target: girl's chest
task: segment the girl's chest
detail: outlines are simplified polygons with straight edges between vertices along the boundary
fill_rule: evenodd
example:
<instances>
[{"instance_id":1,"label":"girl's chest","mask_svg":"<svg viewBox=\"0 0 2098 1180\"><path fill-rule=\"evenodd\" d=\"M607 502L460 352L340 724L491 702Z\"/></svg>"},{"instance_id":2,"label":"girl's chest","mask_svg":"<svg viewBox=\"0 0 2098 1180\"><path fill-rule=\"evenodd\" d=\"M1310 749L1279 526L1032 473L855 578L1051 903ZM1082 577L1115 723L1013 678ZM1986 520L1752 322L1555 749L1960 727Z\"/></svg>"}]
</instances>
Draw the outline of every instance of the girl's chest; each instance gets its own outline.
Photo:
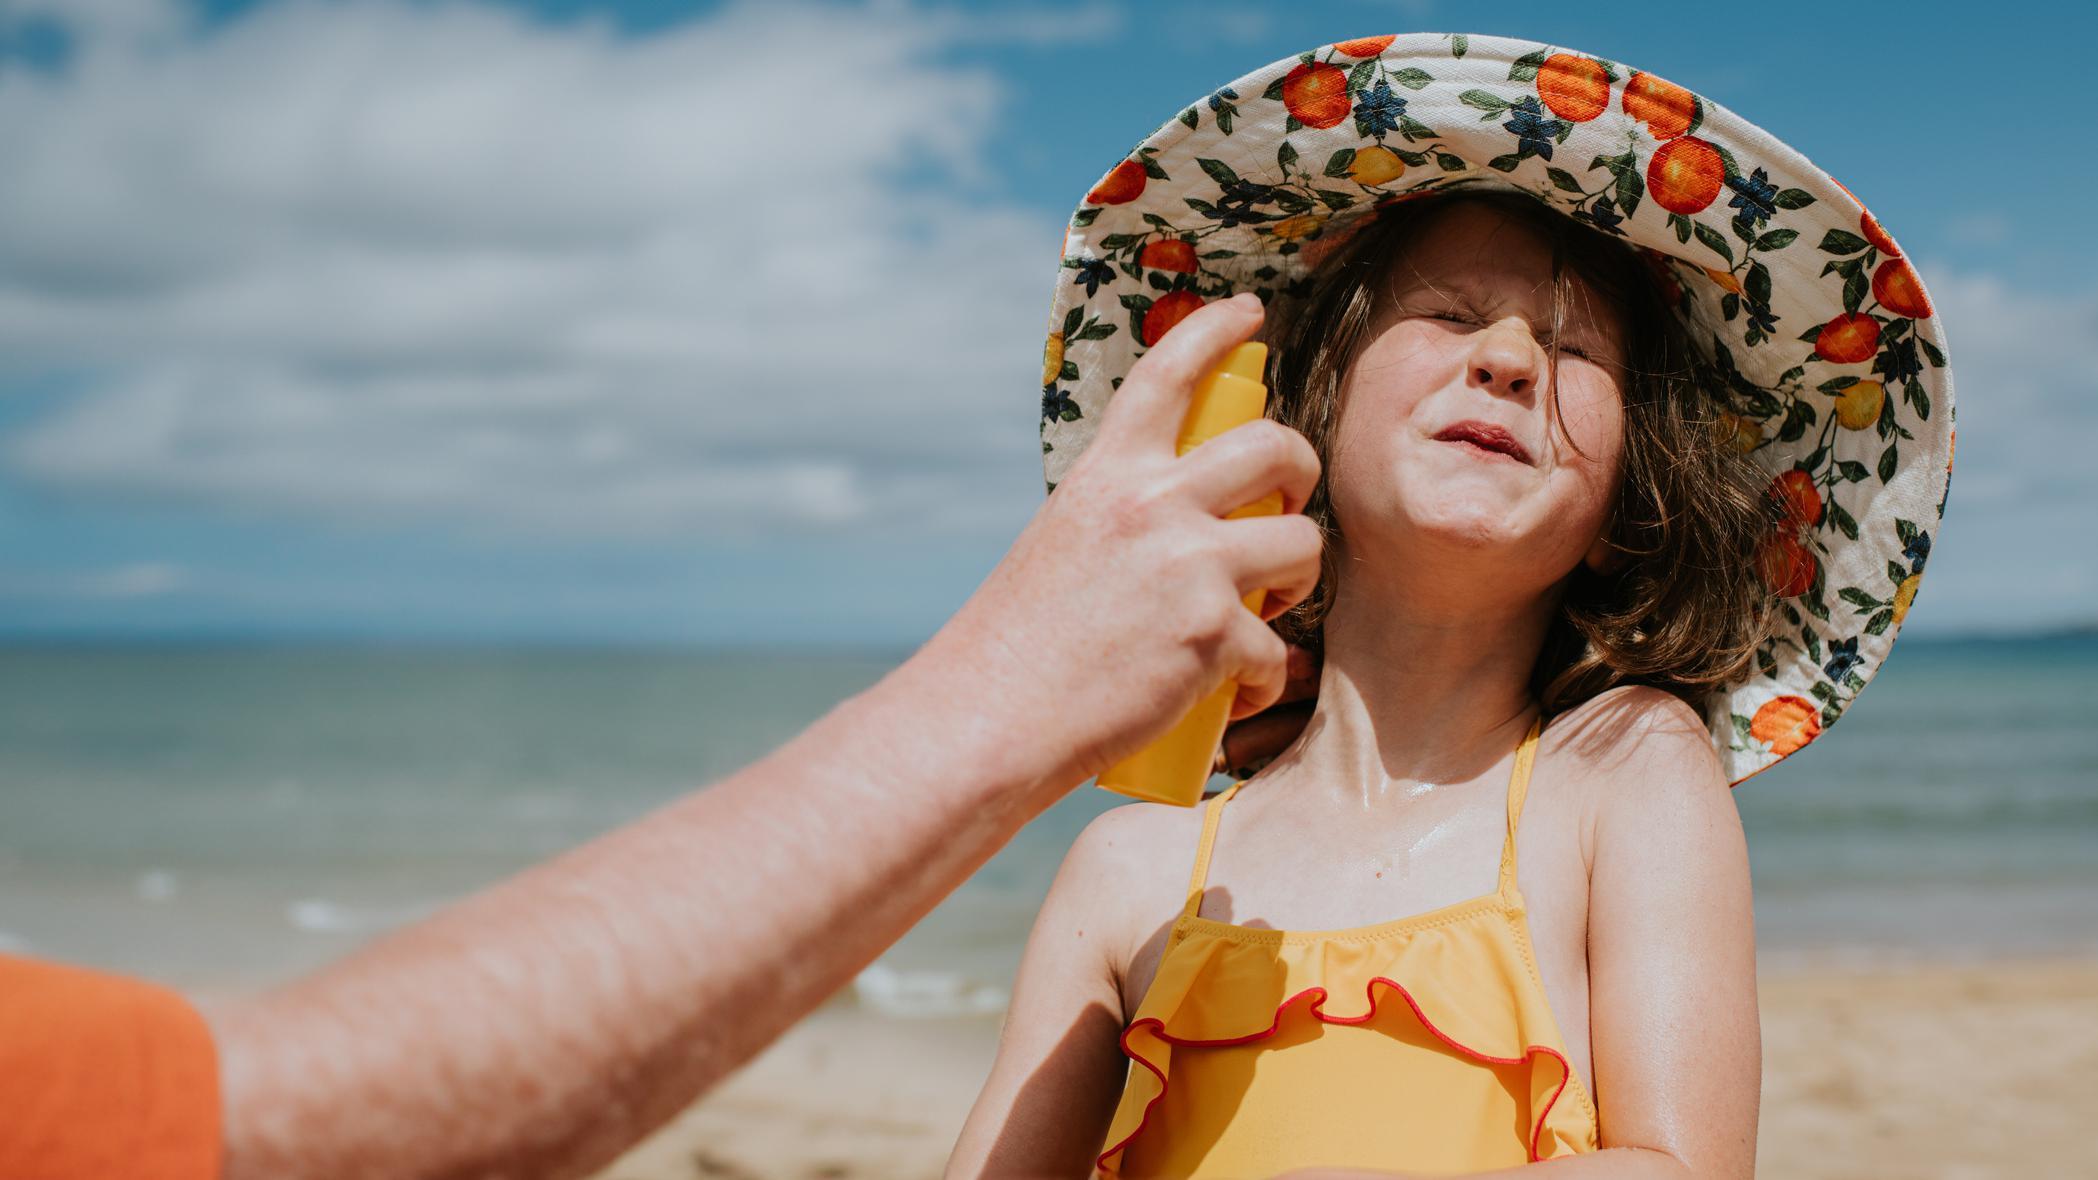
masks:
<instances>
[{"instance_id":1,"label":"girl's chest","mask_svg":"<svg viewBox=\"0 0 2098 1180\"><path fill-rule=\"evenodd\" d=\"M1212 922L1283 931L1345 931L1387 925L1494 896L1497 890L1506 835L1505 813L1454 815L1446 821L1415 824L1312 824L1259 813L1242 799L1226 807L1204 879L1199 916ZM1587 939L1588 870L1578 814L1563 801L1532 800L1517 834L1514 873L1541 986L1576 1073L1593 1094L1589 1046ZM1120 983L1124 1025L1133 1019L1174 939L1177 914L1159 911L1146 916L1127 940ZM1154 895L1184 895L1196 849L1160 850L1157 869L1178 883Z\"/></svg>"}]
</instances>

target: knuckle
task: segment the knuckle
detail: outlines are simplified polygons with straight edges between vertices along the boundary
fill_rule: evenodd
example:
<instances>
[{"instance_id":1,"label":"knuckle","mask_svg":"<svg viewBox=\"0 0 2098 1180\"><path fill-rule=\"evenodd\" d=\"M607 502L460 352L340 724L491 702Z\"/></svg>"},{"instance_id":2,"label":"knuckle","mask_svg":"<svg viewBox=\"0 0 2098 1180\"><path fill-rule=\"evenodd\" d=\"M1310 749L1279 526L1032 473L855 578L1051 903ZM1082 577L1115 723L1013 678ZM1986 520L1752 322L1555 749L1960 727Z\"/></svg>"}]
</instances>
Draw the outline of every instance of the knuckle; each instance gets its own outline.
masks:
<instances>
[{"instance_id":1,"label":"knuckle","mask_svg":"<svg viewBox=\"0 0 2098 1180\"><path fill-rule=\"evenodd\" d=\"M1316 449L1309 439L1296 431L1285 427L1288 432L1292 464L1309 479L1315 481L1322 471L1322 464Z\"/></svg>"},{"instance_id":2,"label":"knuckle","mask_svg":"<svg viewBox=\"0 0 2098 1180\"><path fill-rule=\"evenodd\" d=\"M1290 520L1287 527L1288 542L1301 560L1315 564L1322 558L1326 544L1326 533L1317 522L1305 516L1295 515Z\"/></svg>"},{"instance_id":3,"label":"knuckle","mask_svg":"<svg viewBox=\"0 0 2098 1180\"><path fill-rule=\"evenodd\" d=\"M1147 384L1168 383L1193 380L1193 374L1184 373L1186 366L1180 362L1179 350L1162 346L1152 348L1132 364L1124 384L1139 382Z\"/></svg>"},{"instance_id":4,"label":"knuckle","mask_svg":"<svg viewBox=\"0 0 2098 1180\"><path fill-rule=\"evenodd\" d=\"M1278 685L1287 667L1288 645L1271 627L1264 623L1254 622L1258 636L1256 649L1264 668L1272 673Z\"/></svg>"},{"instance_id":5,"label":"knuckle","mask_svg":"<svg viewBox=\"0 0 2098 1180\"><path fill-rule=\"evenodd\" d=\"M1250 457L1265 467L1278 468L1293 466L1298 458L1297 447L1304 444L1302 438L1288 427L1271 419L1261 418L1245 424L1245 445Z\"/></svg>"},{"instance_id":6,"label":"knuckle","mask_svg":"<svg viewBox=\"0 0 2098 1180\"><path fill-rule=\"evenodd\" d=\"M1167 513L1167 493L1157 484L1149 481L1125 484L1105 498L1099 509L1103 528L1109 535L1125 540L1141 538L1160 531Z\"/></svg>"}]
</instances>

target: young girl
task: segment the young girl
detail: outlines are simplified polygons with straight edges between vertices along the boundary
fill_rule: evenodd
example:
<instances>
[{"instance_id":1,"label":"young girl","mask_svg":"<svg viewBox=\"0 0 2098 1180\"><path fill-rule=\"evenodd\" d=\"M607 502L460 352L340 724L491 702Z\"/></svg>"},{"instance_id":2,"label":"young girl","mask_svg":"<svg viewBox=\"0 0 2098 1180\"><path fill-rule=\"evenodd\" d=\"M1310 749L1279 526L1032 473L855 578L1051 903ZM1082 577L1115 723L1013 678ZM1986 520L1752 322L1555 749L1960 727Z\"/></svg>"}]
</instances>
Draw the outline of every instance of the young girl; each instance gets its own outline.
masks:
<instances>
[{"instance_id":1,"label":"young girl","mask_svg":"<svg viewBox=\"0 0 2098 1180\"><path fill-rule=\"evenodd\" d=\"M1243 285L1270 299L1272 415L1306 433L1325 463L1321 491L1304 509L1329 529L1326 578L1276 626L1324 655L1316 709L1299 739L1264 769L1191 811L1141 803L1109 812L1082 834L1052 886L1024 956L996 1064L956 1148L949 1175L1263 1176L1313 1167L1380 1175L1474 1173L1537 1162L1565 1176L1752 1176L1760 1066L1748 857L1728 786L1808 742L1861 687L1913 597L1920 555L1883 600L1851 572L1904 553L1941 503L1950 426L1884 389L1942 360L1941 340L1908 264L1864 306L1848 279L1777 255L1800 235L1771 217L1824 199L1772 180L1812 167L1686 91L1597 59L1485 38L1382 38L1327 46L1217 91L1206 134L1193 107L1089 193L1066 252L1089 305L1120 269L1131 337L1155 344L1158 308L1187 291L1194 305ZM1075 307L1045 378L1045 451L1103 401L1114 354L1061 348L1110 336ZM1709 250L1705 179L1674 167L1702 150L1738 197L1729 270L1667 263L1620 240ZM1850 466L1867 428L1893 441L1867 499ZM1335 213L1375 196L1346 226L1301 223L1300 161L1314 207ZM1870 419L1845 399L1866 359L1884 380ZM1586 121L1597 142L1630 145L1622 162L1566 139ZM1445 126L1460 108L1496 122L1485 134ZM1307 137L1354 115L1350 147ZM1804 327L1811 355L1762 358ZM1548 162L1595 158L1599 187ZM1826 598L1840 584L1843 602L1870 615L1834 619ZM1169 193L1210 224L1175 224ZM1251 92L1282 106L1270 120L1249 109ZM1854 268L1900 256L1888 238ZM1889 364L1878 342L1911 341Z\"/></svg>"}]
</instances>

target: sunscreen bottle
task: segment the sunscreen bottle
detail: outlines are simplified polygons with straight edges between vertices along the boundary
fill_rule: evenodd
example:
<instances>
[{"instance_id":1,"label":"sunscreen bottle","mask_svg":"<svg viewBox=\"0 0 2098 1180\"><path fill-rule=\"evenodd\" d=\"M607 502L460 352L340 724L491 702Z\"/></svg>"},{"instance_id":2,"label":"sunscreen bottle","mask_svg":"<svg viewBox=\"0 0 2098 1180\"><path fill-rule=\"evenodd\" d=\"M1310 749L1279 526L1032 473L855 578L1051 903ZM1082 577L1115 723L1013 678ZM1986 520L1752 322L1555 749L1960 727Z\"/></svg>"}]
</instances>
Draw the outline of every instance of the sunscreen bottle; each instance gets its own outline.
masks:
<instances>
[{"instance_id":1,"label":"sunscreen bottle","mask_svg":"<svg viewBox=\"0 0 2098 1180\"><path fill-rule=\"evenodd\" d=\"M1226 679L1158 740L1103 772L1096 781L1100 787L1142 800L1185 806L1196 805L1209 778L1236 694L1237 682ZM1250 341L1236 346L1197 384L1177 441L1177 454L1184 454L1207 440L1245 422L1264 416L1267 390L1263 380L1267 345ZM1280 513L1283 501L1279 491L1227 513L1227 519ZM1265 602L1266 590L1257 588L1243 599L1245 607L1258 615Z\"/></svg>"}]
</instances>

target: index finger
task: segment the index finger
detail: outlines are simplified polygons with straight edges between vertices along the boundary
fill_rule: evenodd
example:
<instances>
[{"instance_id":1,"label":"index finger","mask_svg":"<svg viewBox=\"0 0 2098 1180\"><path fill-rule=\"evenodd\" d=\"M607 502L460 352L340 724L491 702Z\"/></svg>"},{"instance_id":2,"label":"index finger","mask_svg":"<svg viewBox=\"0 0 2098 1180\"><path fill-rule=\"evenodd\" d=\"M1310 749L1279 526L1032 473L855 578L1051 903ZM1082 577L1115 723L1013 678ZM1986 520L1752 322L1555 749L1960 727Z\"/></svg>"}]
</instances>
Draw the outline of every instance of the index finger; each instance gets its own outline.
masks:
<instances>
[{"instance_id":1,"label":"index finger","mask_svg":"<svg viewBox=\"0 0 2098 1180\"><path fill-rule=\"evenodd\" d=\"M1128 377L1109 402L1109 412L1101 433L1171 450L1191 404L1194 387L1203 376L1220 363L1232 347L1247 340L1261 324L1265 310L1257 295L1242 293L1229 299L1205 305L1171 326L1156 344L1133 364Z\"/></svg>"}]
</instances>

